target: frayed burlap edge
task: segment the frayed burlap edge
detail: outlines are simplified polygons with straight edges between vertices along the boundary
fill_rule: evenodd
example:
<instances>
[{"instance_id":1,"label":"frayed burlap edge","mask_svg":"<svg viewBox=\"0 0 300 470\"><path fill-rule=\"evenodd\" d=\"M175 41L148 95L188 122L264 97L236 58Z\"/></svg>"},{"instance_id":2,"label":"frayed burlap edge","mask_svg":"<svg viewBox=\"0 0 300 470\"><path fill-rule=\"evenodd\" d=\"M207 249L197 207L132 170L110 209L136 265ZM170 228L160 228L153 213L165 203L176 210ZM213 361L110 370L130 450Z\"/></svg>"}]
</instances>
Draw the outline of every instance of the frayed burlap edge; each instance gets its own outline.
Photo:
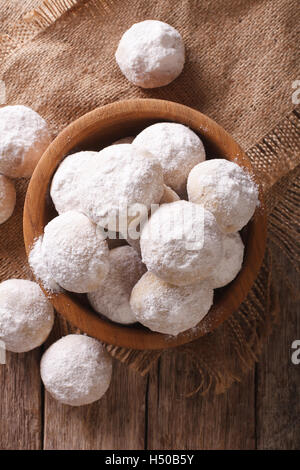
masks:
<instances>
[{"instance_id":1,"label":"frayed burlap edge","mask_svg":"<svg viewBox=\"0 0 300 470\"><path fill-rule=\"evenodd\" d=\"M37 35L53 24L67 14L76 14L84 8L95 14L106 14L111 11L116 2L113 0L44 0L41 5L25 14L20 20L16 21L12 30L9 34L4 33L0 35L0 63L6 59L11 52L22 46L28 41L32 40Z\"/></svg>"}]
</instances>

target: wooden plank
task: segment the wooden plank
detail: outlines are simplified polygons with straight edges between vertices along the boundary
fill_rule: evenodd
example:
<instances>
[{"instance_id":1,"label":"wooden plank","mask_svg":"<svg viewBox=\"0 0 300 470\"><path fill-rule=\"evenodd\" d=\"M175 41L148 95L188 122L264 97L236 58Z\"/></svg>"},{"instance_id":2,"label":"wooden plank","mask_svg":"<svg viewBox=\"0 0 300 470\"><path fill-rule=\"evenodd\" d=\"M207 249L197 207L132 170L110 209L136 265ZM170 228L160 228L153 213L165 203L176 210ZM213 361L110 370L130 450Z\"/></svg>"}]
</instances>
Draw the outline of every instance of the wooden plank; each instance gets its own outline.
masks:
<instances>
[{"instance_id":1,"label":"wooden plank","mask_svg":"<svg viewBox=\"0 0 300 470\"><path fill-rule=\"evenodd\" d=\"M42 444L42 411L41 382L39 369L40 353L39 348L31 352L22 354L6 353L6 364L0 366L0 449L40 449ZM12 216L8 221L0 226L0 282L12 278L18 278L31 279L31 272L27 265L23 243L22 226L22 220L23 206L27 183L26 179L19 179L15 181L18 203Z\"/></svg>"},{"instance_id":2,"label":"wooden plank","mask_svg":"<svg viewBox=\"0 0 300 470\"><path fill-rule=\"evenodd\" d=\"M0 366L0 417L0 449L11 450L9 449L24 450L36 450L42 448L42 414L41 391L41 384L39 371L40 351L37 349L31 352L23 354L6 353L6 364Z\"/></svg>"},{"instance_id":3,"label":"wooden plank","mask_svg":"<svg viewBox=\"0 0 300 470\"><path fill-rule=\"evenodd\" d=\"M291 361L291 345L294 340L300 340L300 303L293 298L293 294L284 285L281 278L279 279L281 287L280 298L280 310L278 324L264 349L264 353L257 367L257 396L256 400L257 418L257 449L300 449L300 402L299 398L300 382L300 365L293 365ZM300 283L299 274L291 272L291 267L278 249L276 257L284 273L290 273L291 279L295 286L294 293L300 293Z\"/></svg>"},{"instance_id":4,"label":"wooden plank","mask_svg":"<svg viewBox=\"0 0 300 470\"><path fill-rule=\"evenodd\" d=\"M147 379L130 370L124 365L114 361L113 375L111 385L108 391L102 399L90 405L81 407L72 407L60 404L56 401L46 392L45 397L44 436L44 449L84 449L88 450L107 449L134 449L138 450L144 448L145 427L145 400ZM56 333L52 334L51 341L61 336L55 327ZM63 334L70 332L64 328ZM61 334L62 321L59 326Z\"/></svg>"},{"instance_id":5,"label":"wooden plank","mask_svg":"<svg viewBox=\"0 0 300 470\"><path fill-rule=\"evenodd\" d=\"M197 449L255 449L255 433L254 372L249 373L242 384L236 384L225 394L217 396L210 394L203 397L199 394L191 397L184 397L183 394L192 390L197 386L198 375L193 369L189 359L184 355L170 352L165 354L160 360L158 367L151 373L149 385L148 406L147 449L180 449L184 450Z\"/></svg>"}]
</instances>

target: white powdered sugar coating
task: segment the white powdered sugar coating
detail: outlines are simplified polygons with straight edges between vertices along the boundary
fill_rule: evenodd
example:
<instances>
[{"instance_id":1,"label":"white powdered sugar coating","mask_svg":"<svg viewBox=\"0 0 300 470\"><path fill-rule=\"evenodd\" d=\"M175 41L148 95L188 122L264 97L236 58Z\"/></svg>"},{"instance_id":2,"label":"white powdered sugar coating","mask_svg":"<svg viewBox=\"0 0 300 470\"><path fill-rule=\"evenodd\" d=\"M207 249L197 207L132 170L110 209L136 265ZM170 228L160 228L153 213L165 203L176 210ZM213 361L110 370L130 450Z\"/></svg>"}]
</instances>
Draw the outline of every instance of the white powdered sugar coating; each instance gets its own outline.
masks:
<instances>
[{"instance_id":1,"label":"white powdered sugar coating","mask_svg":"<svg viewBox=\"0 0 300 470\"><path fill-rule=\"evenodd\" d=\"M133 141L133 145L148 151L151 155L159 161L163 169L164 182L180 194L184 193L186 189L186 184L189 173L194 166L205 160L205 150L202 142L197 134L184 125L177 123L161 122L150 126L143 130Z\"/></svg>"},{"instance_id":2,"label":"white powdered sugar coating","mask_svg":"<svg viewBox=\"0 0 300 470\"><path fill-rule=\"evenodd\" d=\"M84 171L89 165L92 160L98 157L99 153L90 151L81 151L68 156L60 164L53 177L50 190L50 194L56 209L59 214L71 210L80 210L78 191L78 183Z\"/></svg>"},{"instance_id":3,"label":"white powdered sugar coating","mask_svg":"<svg viewBox=\"0 0 300 470\"><path fill-rule=\"evenodd\" d=\"M63 291L63 290L52 277L47 266L43 250L43 246L42 244L43 240L43 236L39 236L35 241L29 253L28 260L30 266L33 272L35 277L42 285L45 290L51 293L59 293Z\"/></svg>"},{"instance_id":4,"label":"white powdered sugar coating","mask_svg":"<svg viewBox=\"0 0 300 470\"><path fill-rule=\"evenodd\" d=\"M224 239L224 248L223 255L218 265L211 276L209 280L210 284L214 289L222 287L230 283L236 277L238 273L241 269L243 261L244 249L244 245L241 238L239 233L233 233L225 236Z\"/></svg>"},{"instance_id":5,"label":"white powdered sugar coating","mask_svg":"<svg viewBox=\"0 0 300 470\"><path fill-rule=\"evenodd\" d=\"M121 246L110 251L110 270L108 274L97 290L88 294L88 299L94 309L107 317L112 321L124 324L128 324L137 322L130 306L129 301L132 289L142 275L146 272L146 268L135 250L129 246Z\"/></svg>"},{"instance_id":6,"label":"white powdered sugar coating","mask_svg":"<svg viewBox=\"0 0 300 470\"><path fill-rule=\"evenodd\" d=\"M258 197L258 188L248 172L237 164L224 159L213 159L201 163L194 167L189 174L187 186L188 196L191 202L198 203L203 205L214 214L221 229L226 233L231 233L241 230L248 222L253 215L259 202Z\"/></svg>"},{"instance_id":7,"label":"white powdered sugar coating","mask_svg":"<svg viewBox=\"0 0 300 470\"><path fill-rule=\"evenodd\" d=\"M86 169L81 180L79 189L81 210L93 221L102 226L111 230L118 230L118 224L120 217L126 216L127 207L131 208L135 205L141 204L149 210L151 205L159 203L164 190L162 168L158 161L149 157L147 152L135 148L130 144L120 144L107 147L100 152L97 159ZM128 213L128 222L136 215L134 210L132 217Z\"/></svg>"},{"instance_id":8,"label":"white powdered sugar coating","mask_svg":"<svg viewBox=\"0 0 300 470\"><path fill-rule=\"evenodd\" d=\"M141 247L142 259L148 270L167 282L177 285L188 285L209 277L219 262L223 252L223 243L224 235L220 230L214 216L200 205L181 200L168 204L164 204L157 209L143 229L141 236Z\"/></svg>"},{"instance_id":9,"label":"white powdered sugar coating","mask_svg":"<svg viewBox=\"0 0 300 470\"><path fill-rule=\"evenodd\" d=\"M54 314L52 305L47 299L38 285L34 282L28 280L16 279L10 279L0 283L0 339L4 342L6 350L20 353L29 351L41 345L47 338L52 328L54 320Z\"/></svg>"},{"instance_id":10,"label":"white powdered sugar coating","mask_svg":"<svg viewBox=\"0 0 300 470\"><path fill-rule=\"evenodd\" d=\"M14 210L16 202L16 191L13 182L3 175L0 175L0 224L6 222L11 216Z\"/></svg>"},{"instance_id":11,"label":"white powdered sugar coating","mask_svg":"<svg viewBox=\"0 0 300 470\"><path fill-rule=\"evenodd\" d=\"M173 27L163 22L155 20L146 20L141 22L133 24L123 35L119 43L115 56L118 64L122 72L129 81L138 86L145 88L152 88L164 86L173 81L181 72L184 66L185 58L184 44L180 33Z\"/></svg>"},{"instance_id":12,"label":"white powdered sugar coating","mask_svg":"<svg viewBox=\"0 0 300 470\"><path fill-rule=\"evenodd\" d=\"M41 361L41 377L47 391L57 400L62 403L72 406L78 406L90 404L100 399L106 392L110 384L112 372L112 360L100 342L95 339L82 335L71 334L60 339L50 346L44 354Z\"/></svg>"},{"instance_id":13,"label":"white powdered sugar coating","mask_svg":"<svg viewBox=\"0 0 300 470\"><path fill-rule=\"evenodd\" d=\"M127 136L129 137L125 137L117 140L112 143L111 145L126 144L131 144L133 141L135 137L133 136Z\"/></svg>"},{"instance_id":14,"label":"white powdered sugar coating","mask_svg":"<svg viewBox=\"0 0 300 470\"><path fill-rule=\"evenodd\" d=\"M0 109L0 173L10 177L30 177L40 158L50 143L51 139L46 121L40 115L30 108L20 105L6 106Z\"/></svg>"},{"instance_id":15,"label":"white powdered sugar coating","mask_svg":"<svg viewBox=\"0 0 300 470\"><path fill-rule=\"evenodd\" d=\"M58 216L49 222L45 227L43 241L42 245L43 255L51 277L63 288L70 291L80 293L90 292L96 290L107 274L109 270L109 250L105 239L102 230L89 220L84 214L74 211L69 211Z\"/></svg>"},{"instance_id":16,"label":"white powdered sugar coating","mask_svg":"<svg viewBox=\"0 0 300 470\"><path fill-rule=\"evenodd\" d=\"M140 323L154 331L166 334L175 335L194 327L202 320L209 310L213 301L213 290L206 281L187 286L175 286L165 282L157 277L151 272L146 272L135 286L132 291L130 302L131 307L137 319Z\"/></svg>"}]
</instances>

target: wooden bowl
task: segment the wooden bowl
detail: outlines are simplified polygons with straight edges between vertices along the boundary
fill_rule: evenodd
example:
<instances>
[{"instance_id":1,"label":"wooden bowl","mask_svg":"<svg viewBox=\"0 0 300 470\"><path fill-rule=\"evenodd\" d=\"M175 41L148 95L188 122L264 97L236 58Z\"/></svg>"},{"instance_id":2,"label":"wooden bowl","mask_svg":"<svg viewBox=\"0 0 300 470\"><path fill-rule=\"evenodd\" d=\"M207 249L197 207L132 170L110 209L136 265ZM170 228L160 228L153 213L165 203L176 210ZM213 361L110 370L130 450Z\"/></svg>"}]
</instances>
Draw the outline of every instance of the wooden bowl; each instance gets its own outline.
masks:
<instances>
[{"instance_id":1,"label":"wooden bowl","mask_svg":"<svg viewBox=\"0 0 300 470\"><path fill-rule=\"evenodd\" d=\"M118 102L95 109L75 121L62 131L45 152L38 164L31 179L27 192L24 210L24 238L27 255L35 239L43 233L44 227L56 214L49 196L49 185L57 167L66 155L75 151L91 149L98 150L125 136L134 135L150 124L161 121L174 121L190 127L201 137L205 146L208 158L222 157L236 162L251 171L250 161L234 139L221 127L208 117L193 109L173 102L151 99L139 99ZM196 328L172 337L151 331L139 325L126 326L113 323L93 311L83 296L67 293L48 296L56 310L74 325L89 335L110 344L135 349L159 349L177 346L191 341L213 330L237 310L247 295L256 278L264 256L266 236L266 220L262 195L260 191L260 206L242 233L245 244L245 255L242 269L235 280L216 294L214 304L209 312Z\"/></svg>"}]
</instances>

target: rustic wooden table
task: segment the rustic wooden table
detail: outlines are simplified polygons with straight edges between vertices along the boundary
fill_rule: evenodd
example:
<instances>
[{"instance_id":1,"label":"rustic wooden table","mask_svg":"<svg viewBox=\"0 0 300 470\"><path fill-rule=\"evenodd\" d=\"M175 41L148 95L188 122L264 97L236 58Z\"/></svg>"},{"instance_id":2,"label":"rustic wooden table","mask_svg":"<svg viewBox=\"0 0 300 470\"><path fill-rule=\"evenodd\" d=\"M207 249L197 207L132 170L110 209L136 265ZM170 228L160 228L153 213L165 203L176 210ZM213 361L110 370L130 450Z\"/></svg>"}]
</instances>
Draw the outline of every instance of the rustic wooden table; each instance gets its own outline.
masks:
<instances>
[{"instance_id":1,"label":"rustic wooden table","mask_svg":"<svg viewBox=\"0 0 300 470\"><path fill-rule=\"evenodd\" d=\"M186 398L182 396L184 391L192 389L197 383L197 375L193 373L187 358L172 352L165 353L146 379L115 362L111 387L103 399L89 406L74 408L58 404L44 391L40 380L39 365L41 351L37 350L26 354L7 354L7 364L0 366L0 449L208 449L300 449L300 365L293 365L291 361L291 344L296 339L300 339L300 304L294 300L289 287L282 287L280 295L281 307L277 326L265 347L260 361L242 383L236 384L224 395ZM291 269L279 252L278 257L284 270ZM300 281L294 273L293 280L300 290ZM61 334L57 326L55 336Z\"/></svg>"}]
</instances>

